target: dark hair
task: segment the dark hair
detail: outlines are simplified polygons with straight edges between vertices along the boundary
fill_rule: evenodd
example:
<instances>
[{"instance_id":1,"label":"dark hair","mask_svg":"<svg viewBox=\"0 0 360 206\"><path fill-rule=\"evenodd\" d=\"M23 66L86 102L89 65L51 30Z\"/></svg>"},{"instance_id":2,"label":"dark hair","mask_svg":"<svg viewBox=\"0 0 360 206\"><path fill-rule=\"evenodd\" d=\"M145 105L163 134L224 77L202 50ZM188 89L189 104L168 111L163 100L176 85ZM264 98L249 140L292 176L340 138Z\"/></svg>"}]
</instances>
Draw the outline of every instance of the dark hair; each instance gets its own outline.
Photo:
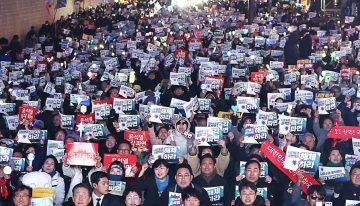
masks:
<instances>
[{"instance_id":1,"label":"dark hair","mask_svg":"<svg viewBox=\"0 0 360 206\"><path fill-rule=\"evenodd\" d=\"M122 139L122 140L119 141L117 145L118 146L122 144L128 144L130 148L130 151L132 149L132 145L130 141Z\"/></svg>"},{"instance_id":2,"label":"dark hair","mask_svg":"<svg viewBox=\"0 0 360 206\"><path fill-rule=\"evenodd\" d=\"M349 174L352 174L353 170L356 169L360 169L360 164L356 164L352 166L350 170Z\"/></svg>"},{"instance_id":3,"label":"dark hair","mask_svg":"<svg viewBox=\"0 0 360 206\"><path fill-rule=\"evenodd\" d=\"M158 136L161 129L166 129L164 130L169 131L169 127L166 125L162 125L160 126L156 129L155 130L155 135Z\"/></svg>"},{"instance_id":4,"label":"dark hair","mask_svg":"<svg viewBox=\"0 0 360 206\"><path fill-rule=\"evenodd\" d=\"M254 144L249 147L249 151L250 151L256 148L256 149L260 149L261 145L259 144Z\"/></svg>"},{"instance_id":5,"label":"dark hair","mask_svg":"<svg viewBox=\"0 0 360 206\"><path fill-rule=\"evenodd\" d=\"M124 191L123 197L126 198L126 197L130 192L134 192L138 194L141 199L141 192L134 188L131 187L127 189Z\"/></svg>"},{"instance_id":6,"label":"dark hair","mask_svg":"<svg viewBox=\"0 0 360 206\"><path fill-rule=\"evenodd\" d=\"M105 172L101 171L97 171L93 173L92 173L90 178L91 180L91 184L97 183L96 184L100 181L100 179L105 177L108 178L108 176Z\"/></svg>"},{"instance_id":7,"label":"dark hair","mask_svg":"<svg viewBox=\"0 0 360 206\"><path fill-rule=\"evenodd\" d=\"M112 162L111 163L108 168L107 172L110 173L110 171L112 167L112 166L116 165L120 167L122 170L124 174L125 172L125 168L123 164L119 161L116 160Z\"/></svg>"},{"instance_id":8,"label":"dark hair","mask_svg":"<svg viewBox=\"0 0 360 206\"><path fill-rule=\"evenodd\" d=\"M176 168L176 174L178 170L184 168L184 169L188 169L192 177L193 175L194 177L193 172L190 165L186 163L181 163L183 164L178 164Z\"/></svg>"},{"instance_id":9,"label":"dark hair","mask_svg":"<svg viewBox=\"0 0 360 206\"><path fill-rule=\"evenodd\" d=\"M52 159L54 162L54 167L55 171L58 171L59 169L59 163L55 156L51 155L47 155L49 156L46 156L42 164L42 167L44 165L46 160L48 159Z\"/></svg>"},{"instance_id":10,"label":"dark hair","mask_svg":"<svg viewBox=\"0 0 360 206\"><path fill-rule=\"evenodd\" d=\"M306 145L302 143L301 142L298 146L298 148L303 147L307 150L310 150L309 146Z\"/></svg>"},{"instance_id":11,"label":"dark hair","mask_svg":"<svg viewBox=\"0 0 360 206\"><path fill-rule=\"evenodd\" d=\"M250 188L251 190L255 191L256 194L257 192L257 187L254 183L246 181L243 182L243 183L239 185L239 193L241 193L241 190L246 188Z\"/></svg>"},{"instance_id":12,"label":"dark hair","mask_svg":"<svg viewBox=\"0 0 360 206\"><path fill-rule=\"evenodd\" d=\"M255 163L256 164L260 167L258 168L261 169L261 165L260 165L259 161L255 160L248 160L245 165L245 169L251 164Z\"/></svg>"},{"instance_id":13,"label":"dark hair","mask_svg":"<svg viewBox=\"0 0 360 206\"><path fill-rule=\"evenodd\" d=\"M92 188L86 183L80 183L76 185L75 185L73 189L72 190L73 195L77 189L80 188L85 188L87 191L90 198L92 195Z\"/></svg>"},{"instance_id":14,"label":"dark hair","mask_svg":"<svg viewBox=\"0 0 360 206\"><path fill-rule=\"evenodd\" d=\"M316 191L318 194L319 195L323 197L327 196L326 195L326 192L323 186L321 185L312 185L308 188L307 192L309 196L310 195L314 193Z\"/></svg>"},{"instance_id":15,"label":"dark hair","mask_svg":"<svg viewBox=\"0 0 360 206\"><path fill-rule=\"evenodd\" d=\"M317 35L317 32L314 30L310 30L309 33L311 35Z\"/></svg>"},{"instance_id":16,"label":"dark hair","mask_svg":"<svg viewBox=\"0 0 360 206\"><path fill-rule=\"evenodd\" d=\"M184 201L190 197L194 197L198 199L200 202L201 200L201 193L199 191L192 187L188 187L184 189L181 193L182 200Z\"/></svg>"},{"instance_id":17,"label":"dark hair","mask_svg":"<svg viewBox=\"0 0 360 206\"><path fill-rule=\"evenodd\" d=\"M13 191L13 197L14 199L15 195L17 192L26 190L29 192L29 196L31 199L32 195L32 188L28 186L21 184Z\"/></svg>"},{"instance_id":18,"label":"dark hair","mask_svg":"<svg viewBox=\"0 0 360 206\"><path fill-rule=\"evenodd\" d=\"M158 159L153 163L152 168L154 169L160 167L162 165L163 165L167 168L169 168L169 164L167 160L159 158L160 159Z\"/></svg>"},{"instance_id":19,"label":"dark hair","mask_svg":"<svg viewBox=\"0 0 360 206\"><path fill-rule=\"evenodd\" d=\"M260 155L256 154L251 154L250 156L249 154L248 160L254 159L254 158L258 160L260 162L264 161L263 160L263 159Z\"/></svg>"},{"instance_id":20,"label":"dark hair","mask_svg":"<svg viewBox=\"0 0 360 206\"><path fill-rule=\"evenodd\" d=\"M216 160L211 154L207 153L208 154L203 154L205 155L201 156L200 161L200 165L204 159L209 158L212 160L214 165L216 164Z\"/></svg>"},{"instance_id":21,"label":"dark hair","mask_svg":"<svg viewBox=\"0 0 360 206\"><path fill-rule=\"evenodd\" d=\"M329 116L328 116L323 119L322 124L323 124L326 119L329 119L332 123L334 126L334 120Z\"/></svg>"}]
</instances>

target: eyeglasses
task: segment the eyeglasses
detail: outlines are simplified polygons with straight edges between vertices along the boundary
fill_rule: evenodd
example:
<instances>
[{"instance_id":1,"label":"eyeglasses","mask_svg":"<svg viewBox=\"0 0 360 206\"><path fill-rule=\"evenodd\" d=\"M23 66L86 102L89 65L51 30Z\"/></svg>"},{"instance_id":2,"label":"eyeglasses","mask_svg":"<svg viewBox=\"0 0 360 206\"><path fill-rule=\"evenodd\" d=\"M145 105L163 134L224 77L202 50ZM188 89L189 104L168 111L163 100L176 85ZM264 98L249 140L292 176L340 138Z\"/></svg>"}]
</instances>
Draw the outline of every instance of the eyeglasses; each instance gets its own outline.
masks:
<instances>
[{"instance_id":1,"label":"eyeglasses","mask_svg":"<svg viewBox=\"0 0 360 206\"><path fill-rule=\"evenodd\" d=\"M29 195L25 195L21 194L20 196L20 194L16 194L15 197L16 198L25 198L31 196Z\"/></svg>"},{"instance_id":2,"label":"eyeglasses","mask_svg":"<svg viewBox=\"0 0 360 206\"><path fill-rule=\"evenodd\" d=\"M139 196L137 195L133 195L135 196L127 196L126 199L128 200L139 199Z\"/></svg>"},{"instance_id":3,"label":"eyeglasses","mask_svg":"<svg viewBox=\"0 0 360 206\"><path fill-rule=\"evenodd\" d=\"M322 196L311 195L310 197L312 200L316 200L316 199L320 200L324 200L324 197Z\"/></svg>"},{"instance_id":4,"label":"eyeglasses","mask_svg":"<svg viewBox=\"0 0 360 206\"><path fill-rule=\"evenodd\" d=\"M352 178L353 177L359 178L360 176L360 174L351 174Z\"/></svg>"}]
</instances>

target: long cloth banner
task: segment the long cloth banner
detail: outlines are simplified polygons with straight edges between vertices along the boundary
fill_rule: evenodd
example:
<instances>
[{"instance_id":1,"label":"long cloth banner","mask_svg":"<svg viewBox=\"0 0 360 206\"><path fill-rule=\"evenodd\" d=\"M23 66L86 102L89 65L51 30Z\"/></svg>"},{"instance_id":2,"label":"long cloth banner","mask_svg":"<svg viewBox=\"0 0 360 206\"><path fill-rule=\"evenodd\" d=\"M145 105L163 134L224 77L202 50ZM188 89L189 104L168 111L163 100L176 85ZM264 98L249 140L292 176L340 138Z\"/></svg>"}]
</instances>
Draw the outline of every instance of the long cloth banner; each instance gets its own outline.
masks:
<instances>
[{"instance_id":1,"label":"long cloth banner","mask_svg":"<svg viewBox=\"0 0 360 206\"><path fill-rule=\"evenodd\" d=\"M340 139L353 138L359 138L360 140L360 127L356 126L335 126L329 131L328 136L330 138Z\"/></svg>"},{"instance_id":2,"label":"long cloth banner","mask_svg":"<svg viewBox=\"0 0 360 206\"><path fill-rule=\"evenodd\" d=\"M261 150L270 161L281 171L286 175L295 183L297 182L297 177L294 171L289 170L284 168L285 154L282 150L274 145L267 142L264 142L261 147ZM305 173L303 174L302 185L302 191L307 194L307 192L308 188L312 185L316 185L320 184L310 175Z\"/></svg>"}]
</instances>

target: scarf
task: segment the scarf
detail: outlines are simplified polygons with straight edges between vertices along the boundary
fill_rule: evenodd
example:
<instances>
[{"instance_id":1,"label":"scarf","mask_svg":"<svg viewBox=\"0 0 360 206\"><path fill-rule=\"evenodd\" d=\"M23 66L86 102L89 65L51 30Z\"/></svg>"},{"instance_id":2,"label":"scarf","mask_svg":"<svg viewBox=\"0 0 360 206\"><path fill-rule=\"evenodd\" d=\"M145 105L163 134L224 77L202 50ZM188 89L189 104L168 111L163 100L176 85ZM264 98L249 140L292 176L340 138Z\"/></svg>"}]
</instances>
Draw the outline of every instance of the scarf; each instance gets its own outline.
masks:
<instances>
[{"instance_id":1,"label":"scarf","mask_svg":"<svg viewBox=\"0 0 360 206\"><path fill-rule=\"evenodd\" d=\"M119 175L109 174L108 178L109 176L109 180L114 181L121 181L123 177L123 175Z\"/></svg>"},{"instance_id":2,"label":"scarf","mask_svg":"<svg viewBox=\"0 0 360 206\"><path fill-rule=\"evenodd\" d=\"M214 172L209 176L202 175L202 178L209 184L211 181L211 179L212 181L216 173Z\"/></svg>"},{"instance_id":3,"label":"scarf","mask_svg":"<svg viewBox=\"0 0 360 206\"><path fill-rule=\"evenodd\" d=\"M7 199L9 195L9 193L7 185L7 180L4 178L3 177L0 181L0 187L1 197L5 199Z\"/></svg>"},{"instance_id":4,"label":"scarf","mask_svg":"<svg viewBox=\"0 0 360 206\"><path fill-rule=\"evenodd\" d=\"M328 161L326 165L326 166L331 167L343 167L344 166L341 162L339 163L334 163L330 161Z\"/></svg>"},{"instance_id":5,"label":"scarf","mask_svg":"<svg viewBox=\"0 0 360 206\"><path fill-rule=\"evenodd\" d=\"M48 174L52 177L56 175L56 170L53 171L49 173L46 174ZM43 170L42 168L42 172L46 172Z\"/></svg>"},{"instance_id":6,"label":"scarf","mask_svg":"<svg viewBox=\"0 0 360 206\"><path fill-rule=\"evenodd\" d=\"M165 181L160 181L160 179L156 177L155 176L155 181L159 192L161 193L165 190L169 183L169 177L168 175L165 179Z\"/></svg>"}]
</instances>

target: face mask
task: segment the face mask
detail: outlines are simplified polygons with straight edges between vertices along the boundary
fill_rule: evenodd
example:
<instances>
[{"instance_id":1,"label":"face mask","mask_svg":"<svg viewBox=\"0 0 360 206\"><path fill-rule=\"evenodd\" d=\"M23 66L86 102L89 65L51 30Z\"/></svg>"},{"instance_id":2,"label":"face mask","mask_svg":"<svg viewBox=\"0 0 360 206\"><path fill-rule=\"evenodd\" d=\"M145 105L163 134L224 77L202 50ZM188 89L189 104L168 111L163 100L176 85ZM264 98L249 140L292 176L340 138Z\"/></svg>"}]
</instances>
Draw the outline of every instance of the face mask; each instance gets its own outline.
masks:
<instances>
[{"instance_id":1,"label":"face mask","mask_svg":"<svg viewBox=\"0 0 360 206\"><path fill-rule=\"evenodd\" d=\"M116 181L121 181L123 177L123 175L119 175L109 174L109 180Z\"/></svg>"}]
</instances>

